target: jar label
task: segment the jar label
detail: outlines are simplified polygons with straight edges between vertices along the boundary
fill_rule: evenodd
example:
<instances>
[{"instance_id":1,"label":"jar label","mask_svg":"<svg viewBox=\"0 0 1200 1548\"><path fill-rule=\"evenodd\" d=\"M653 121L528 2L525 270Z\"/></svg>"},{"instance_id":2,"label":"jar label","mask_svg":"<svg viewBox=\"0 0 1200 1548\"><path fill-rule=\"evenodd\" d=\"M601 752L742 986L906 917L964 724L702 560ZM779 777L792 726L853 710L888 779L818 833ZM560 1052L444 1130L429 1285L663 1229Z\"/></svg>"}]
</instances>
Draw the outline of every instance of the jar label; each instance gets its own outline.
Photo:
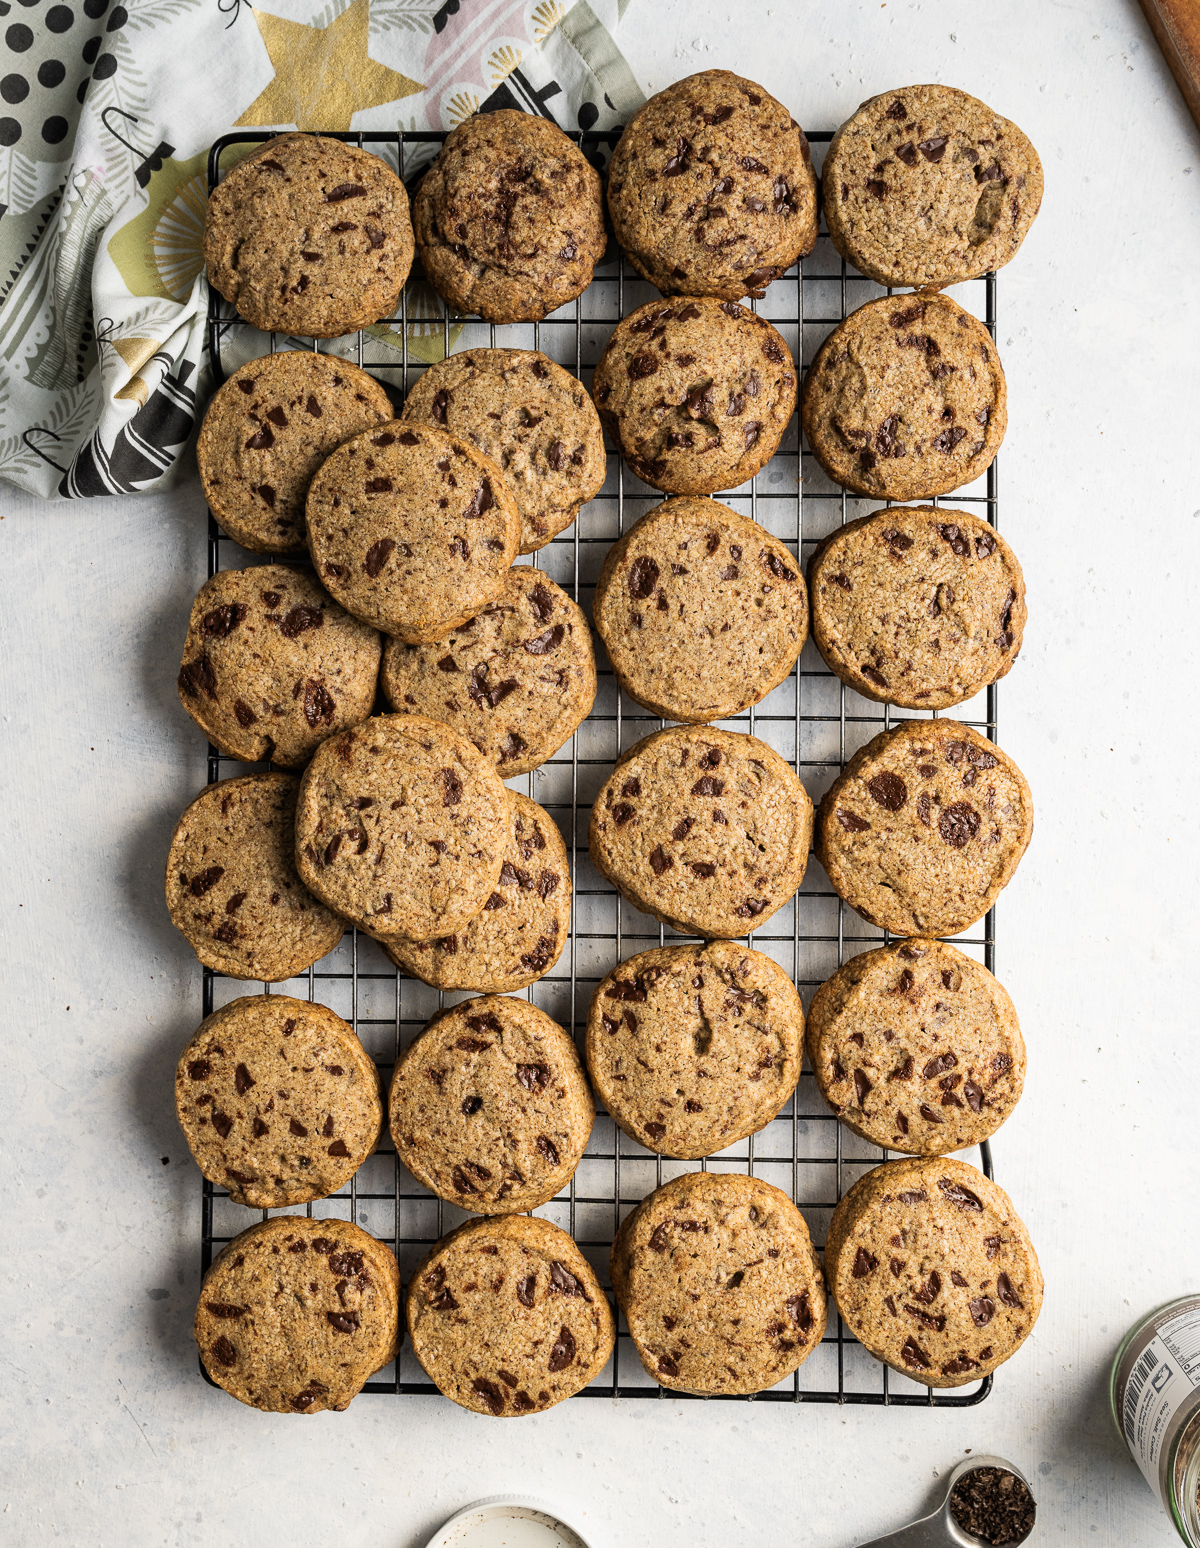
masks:
<instances>
[{"instance_id":1,"label":"jar label","mask_svg":"<svg viewBox=\"0 0 1200 1548\"><path fill-rule=\"evenodd\" d=\"M1200 1305L1193 1302L1175 1315L1164 1319L1146 1345L1130 1373L1122 1398L1121 1421L1128 1447L1155 1493L1161 1497L1159 1466L1162 1448L1172 1418L1200 1386Z\"/></svg>"}]
</instances>

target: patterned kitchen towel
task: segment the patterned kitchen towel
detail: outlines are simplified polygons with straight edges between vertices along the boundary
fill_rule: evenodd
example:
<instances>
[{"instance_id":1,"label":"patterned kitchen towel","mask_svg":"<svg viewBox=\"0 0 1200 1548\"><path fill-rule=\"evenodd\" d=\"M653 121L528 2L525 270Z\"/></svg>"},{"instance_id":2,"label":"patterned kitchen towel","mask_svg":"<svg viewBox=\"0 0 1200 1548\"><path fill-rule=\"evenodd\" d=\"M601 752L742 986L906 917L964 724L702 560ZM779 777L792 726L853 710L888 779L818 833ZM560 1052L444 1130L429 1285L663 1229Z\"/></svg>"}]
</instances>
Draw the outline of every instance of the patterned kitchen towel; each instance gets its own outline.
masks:
<instances>
[{"instance_id":1,"label":"patterned kitchen towel","mask_svg":"<svg viewBox=\"0 0 1200 1548\"><path fill-rule=\"evenodd\" d=\"M315 16L306 8L317 0L271 0L271 11L228 0L0 0L0 477L47 498L77 498L162 488L174 480L205 394L205 284L202 259L207 147L233 125L283 129L447 130L475 111L509 107L542 114L569 131L623 124L644 99L613 38L631 0L329 0ZM444 334L430 293L410 304L409 347L421 359L441 355ZM381 327L383 343L399 338Z\"/></svg>"}]
</instances>

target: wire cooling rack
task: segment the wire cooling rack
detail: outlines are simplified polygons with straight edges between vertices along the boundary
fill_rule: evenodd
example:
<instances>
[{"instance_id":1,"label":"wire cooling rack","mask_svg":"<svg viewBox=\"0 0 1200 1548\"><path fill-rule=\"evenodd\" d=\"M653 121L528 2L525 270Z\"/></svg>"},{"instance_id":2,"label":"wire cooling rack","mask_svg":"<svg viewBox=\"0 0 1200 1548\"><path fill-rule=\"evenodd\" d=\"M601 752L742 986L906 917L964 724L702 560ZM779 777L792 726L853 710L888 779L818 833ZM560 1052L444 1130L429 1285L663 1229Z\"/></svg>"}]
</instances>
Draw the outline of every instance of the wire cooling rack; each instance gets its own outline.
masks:
<instances>
[{"instance_id":1,"label":"wire cooling rack","mask_svg":"<svg viewBox=\"0 0 1200 1548\"><path fill-rule=\"evenodd\" d=\"M409 279L396 316L342 340L320 341L255 332L212 290L207 324L216 385L244 361L280 349L318 349L355 361L373 373L400 403L424 366L454 350L490 345L541 349L587 383L616 321L659 294L628 267L613 244L584 295L538 324L495 326L449 313L421 278ZM557 967L524 993L582 1042L591 990L610 969L635 952L684 939L625 902L591 865L587 848L588 811L618 754L665 723L621 694L600 649L598 695L590 717L554 758L511 784L539 802L558 823L568 846L575 889L571 935ZM820 1249L837 1202L859 1177L889 1155L839 1125L806 1069L791 1101L763 1131L700 1163L707 1171L751 1173L784 1189L798 1204ZM857 748L907 715L859 697L830 673L810 640L790 677L758 705L721 725L759 736L790 762L816 802ZM337 949L298 979L263 989L321 1001L349 1020L385 1075L436 1009L469 996L441 993L399 973L372 940L350 929ZM535 1212L571 1232L607 1289L609 1247L620 1222L647 1193L695 1165L659 1158L622 1134L601 1108L584 1158L567 1190ZM881 506L831 484L803 444L796 415L772 461L747 485L719 497L783 539L803 562L832 529ZM396 1251L404 1282L433 1242L470 1216L430 1195L400 1164L388 1136L341 1193L306 1207L308 1216L350 1218ZM875 1361L849 1334L832 1306L826 1338L797 1372L776 1387L743 1401L965 1408L987 1397L993 1377L952 1393L924 1388ZM787 970L806 1000L849 957L889 940L840 902L815 858L795 899L744 939ZM834 325L884 290L846 267L822 227L815 251L771 286L754 308L779 330L804 368ZM632 475L610 447L606 484L573 526L529 558L589 610L608 546L663 496ZM621 1318L614 1357L581 1396L682 1400L645 1373ZM333 136L381 155L411 187L446 137L439 133L363 133ZM266 1215L234 1204L224 1190L203 1183L202 1269L233 1236ZM367 1393L435 1394L405 1342L398 1360L366 1385ZM983 480L932 505L969 508L997 525L997 468L994 461ZM955 288L956 299L996 333L996 277L992 274ZM210 150L210 186L268 134L224 136ZM258 561L225 536L209 515L209 573ZM952 713L995 740L998 732L995 686ZM995 969L995 909L979 932L955 938L955 945ZM204 1015L252 988L204 969ZM602 168L620 134L615 132L574 134L587 158ZM209 782L246 771L209 746ZM818 167L832 134L809 135ZM978 1161L990 1178L991 1154L985 1142Z\"/></svg>"}]
</instances>

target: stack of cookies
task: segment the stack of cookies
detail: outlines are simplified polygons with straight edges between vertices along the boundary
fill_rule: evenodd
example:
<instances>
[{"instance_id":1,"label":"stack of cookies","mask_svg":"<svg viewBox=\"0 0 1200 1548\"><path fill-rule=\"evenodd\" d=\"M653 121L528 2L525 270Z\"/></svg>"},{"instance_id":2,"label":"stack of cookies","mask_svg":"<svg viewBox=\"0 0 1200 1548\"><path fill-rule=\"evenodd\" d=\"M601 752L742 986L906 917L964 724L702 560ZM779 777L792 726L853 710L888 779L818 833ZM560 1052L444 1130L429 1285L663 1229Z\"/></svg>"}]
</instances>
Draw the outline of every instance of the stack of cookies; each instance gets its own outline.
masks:
<instances>
[{"instance_id":1,"label":"stack of cookies","mask_svg":"<svg viewBox=\"0 0 1200 1548\"><path fill-rule=\"evenodd\" d=\"M398 1060L387 1093L351 1027L325 1007L282 994L233 1000L199 1026L177 1066L176 1110L201 1171L238 1203L266 1211L311 1203L342 1189L388 1131L404 1168L433 1195L477 1217L439 1240L413 1272L403 1309L415 1356L443 1394L486 1416L538 1413L586 1386L611 1357L614 1317L594 1270L566 1232L529 1214L567 1186L590 1141L597 1094L621 1131L653 1154L699 1161L757 1134L791 1101L806 1053L824 1099L855 1134L911 1157L870 1171L834 1212L823 1267L793 1200L754 1176L690 1171L641 1200L613 1242L610 1283L646 1372L665 1387L703 1394L756 1393L790 1376L823 1339L827 1285L858 1338L883 1361L931 1386L978 1380L1016 1350L1038 1314L1042 1283L1029 1237L1002 1190L949 1154L990 1137L1020 1099L1026 1056L1013 1004L988 971L941 939L980 919L1013 873L1032 832L1030 790L1007 755L956 720L905 719L857 752L815 809L794 769L760 739L715 725L756 705L793 671L810 634L833 673L864 697L911 711L952 709L1009 671L1020 647L1026 598L1018 560L985 521L931 505L890 508L834 531L803 569L789 546L712 496L745 483L771 460L795 411L800 372L781 333L748 307L817 241L817 184L804 131L763 87L724 70L671 85L634 116L611 157L606 207L625 257L661 296L624 317L611 334L590 388L536 349L467 349L426 370L399 409L376 379L338 355L287 350L242 365L213 398L196 449L208 505L226 532L263 563L214 575L194 600L178 682L182 705L224 755L273 768L208 786L179 819L167 863L167 907L202 963L230 977L284 983L331 951L348 925L375 938L403 973L474 997L439 1011ZM940 290L1012 258L1038 210L1041 165L1021 132L963 93L921 86L869 101L836 135L824 168L824 203L835 247L869 279L915 292L868 303L836 329L807 370L802 427L824 472L853 492L888 501L932 501L981 475L1006 429L1005 379L988 331ZM242 160L211 196L205 246L210 282L258 329L333 339L393 314L415 256L447 305L497 323L536 320L583 293L605 248L604 194L597 171L548 120L505 111L471 118L450 135L413 197L380 158L318 135L280 135ZM206 1276L194 1327L206 1370L241 1402L282 1413L344 1408L401 1343L400 1271L388 1248L348 1221L271 1217L232 1240ZM595 985L582 1060L569 1033L517 992L551 971L570 934L572 888L566 846L545 810L503 784L553 757L592 710L597 674L588 620L561 588L533 566L513 565L564 531L605 482L605 429L633 474L667 497L608 550L592 615L621 689L670 725L624 751L592 805L589 854L626 900L692 941L637 954ZM820 987L807 1020L794 982L749 940L800 888L812 847L840 897L888 936Z\"/></svg>"}]
</instances>

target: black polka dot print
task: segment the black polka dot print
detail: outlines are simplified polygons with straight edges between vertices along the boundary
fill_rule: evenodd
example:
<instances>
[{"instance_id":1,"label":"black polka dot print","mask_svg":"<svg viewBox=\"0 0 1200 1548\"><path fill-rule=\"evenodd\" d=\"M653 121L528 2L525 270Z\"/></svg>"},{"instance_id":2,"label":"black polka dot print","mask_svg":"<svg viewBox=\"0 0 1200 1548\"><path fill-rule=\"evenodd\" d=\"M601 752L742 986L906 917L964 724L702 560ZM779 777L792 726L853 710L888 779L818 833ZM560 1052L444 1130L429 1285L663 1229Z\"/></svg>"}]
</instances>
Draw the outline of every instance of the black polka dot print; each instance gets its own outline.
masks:
<instances>
[{"instance_id":1,"label":"black polka dot print","mask_svg":"<svg viewBox=\"0 0 1200 1548\"><path fill-rule=\"evenodd\" d=\"M5 47L0 48L0 149L20 144L29 156L67 156L78 115L76 104L83 104L91 79L107 81L118 75L119 57L104 49L129 22L128 6L109 0L52 0L5 0L0 0L0 33ZM75 25L84 17L91 23L80 37ZM21 113L20 118L4 110L6 106Z\"/></svg>"}]
</instances>

